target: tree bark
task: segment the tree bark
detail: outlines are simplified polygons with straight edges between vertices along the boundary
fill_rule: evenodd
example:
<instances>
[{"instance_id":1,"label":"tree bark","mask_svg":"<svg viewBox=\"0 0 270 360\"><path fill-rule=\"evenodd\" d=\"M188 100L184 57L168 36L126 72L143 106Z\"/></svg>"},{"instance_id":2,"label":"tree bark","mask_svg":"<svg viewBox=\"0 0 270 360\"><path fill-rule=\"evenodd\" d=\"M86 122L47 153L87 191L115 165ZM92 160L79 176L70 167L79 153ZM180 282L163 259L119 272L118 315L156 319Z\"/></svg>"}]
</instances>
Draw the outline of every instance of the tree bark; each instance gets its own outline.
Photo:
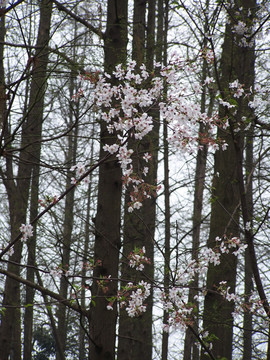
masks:
<instances>
[{"instance_id":1,"label":"tree bark","mask_svg":"<svg viewBox=\"0 0 270 360\"><path fill-rule=\"evenodd\" d=\"M155 199L146 199L141 210L128 213L128 203L130 200L130 194L128 189L125 196L124 225L123 252L123 257L121 267L121 278L136 282L142 280L149 282L149 279L153 279L154 242L155 222ZM136 318L130 318L124 309L120 310L119 327L118 360L152 359L152 318L153 294L151 290L151 294L147 299L147 309L145 313ZM153 69L153 53L152 55L155 24L155 4L152 0L148 5L147 39L145 36L146 1L135 0L134 5L133 28L133 58L139 67L144 59L147 64L149 72ZM152 160L149 164L149 172L145 182L153 184L157 176L157 162L159 121L155 121L153 130L143 140L139 142L132 139L129 142L129 147L133 148L135 153L141 153L150 152L152 155ZM151 261L151 266L146 266L142 274L135 270L130 268L125 260L131 251L136 248L141 248L145 245L146 255ZM133 166L136 172L140 165L138 158L133 158ZM150 113L155 119L157 114ZM147 58L145 60L145 54L147 54Z\"/></svg>"},{"instance_id":2,"label":"tree bark","mask_svg":"<svg viewBox=\"0 0 270 360\"><path fill-rule=\"evenodd\" d=\"M33 62L32 75L28 113L22 129L22 138L21 143L22 147L29 146L26 150L21 151L19 159L18 174L17 179L14 180L12 159L8 153L6 157L6 175L3 179L7 191L9 202L11 233L11 238L15 238L18 234L20 225L26 222L26 213L29 195L30 184L33 167L33 163L39 163L39 152L36 145L41 138L41 133L43 117L45 86L47 77L48 51L47 47L50 37L49 32L52 6L51 2L47 0L43 0L41 4L40 13L40 21L37 42L37 50ZM5 284L5 293L3 302L3 306L7 309L1 319L0 336L0 356L1 360L7 360L8 358L21 359L21 353L20 288L19 283L8 277ZM19 276L20 270L14 263L20 263L22 251L22 242L20 241L14 245L14 253L9 259L14 262L8 264L8 271L13 273ZM27 331L31 333L31 314L27 327ZM5 140L9 140L7 127L4 134Z\"/></svg>"},{"instance_id":3,"label":"tree bark","mask_svg":"<svg viewBox=\"0 0 270 360\"><path fill-rule=\"evenodd\" d=\"M230 127L229 133L218 129L218 136L226 140L228 147L226 151L216 151L215 160L211 214L210 231L208 246L214 246L216 236L222 237L224 233L228 236L239 236L239 211L240 199L242 204L242 214L244 210L242 201L245 191L241 185L243 183L242 170L243 164L242 160L243 148L243 131L236 132L237 127L243 128L242 118L251 116L246 99L238 98L237 103L237 109L235 113L220 108L220 117L228 116ZM204 329L218 338L213 341L213 354L216 358L225 356L228 360L232 359L233 320L232 315L234 308L233 302L229 302L216 292L220 281L227 281L231 293L235 292L236 270L236 257L232 255L227 255L221 259L221 264L217 267L210 265L207 276L207 289L212 289L207 294L205 298L203 319ZM221 95L225 98L229 83L237 79L248 89L254 83L254 47L247 48L239 45L241 39L233 30L232 24L227 24L226 26L221 63L221 72L220 87ZM256 3L252 0L248 2L242 2L243 8L243 16L247 16L248 9L256 9ZM235 6L229 10L231 16L238 11ZM202 354L201 358L206 360L206 356Z\"/></svg>"},{"instance_id":4,"label":"tree bark","mask_svg":"<svg viewBox=\"0 0 270 360\"><path fill-rule=\"evenodd\" d=\"M193 206L192 241L192 259L198 262L198 256L200 244L200 238L203 204L203 196L205 180L206 168L208 149L208 145L202 145L202 149L198 150L196 159L195 182ZM190 326L186 331L184 347L184 360L199 360L199 349L195 343L197 340ZM199 282L199 274L195 274L194 280L189 291L189 295L188 302L194 304L197 309L196 313L199 314L199 302L193 299L198 294ZM208 110L206 108L206 88L203 88L201 98L201 112L205 113L207 110L209 118L212 115L213 109L214 94L210 94L210 98ZM207 62L205 58L202 65L202 70L201 83L204 83L209 71ZM203 123L200 123L199 134L207 133L208 129ZM194 317L194 325L192 326L196 333L198 333L198 317ZM208 17L205 15L204 33L206 33L208 29ZM206 38L204 41L204 47L208 46ZM209 2L207 2L206 7L209 6Z\"/></svg>"},{"instance_id":5,"label":"tree bark","mask_svg":"<svg viewBox=\"0 0 270 360\"><path fill-rule=\"evenodd\" d=\"M132 55L133 59L137 61L138 66L139 65L145 62L146 36L145 38L146 30L146 23L145 19L146 13L146 6L147 0L134 0L133 21L133 30L132 51Z\"/></svg>"},{"instance_id":6,"label":"tree bark","mask_svg":"<svg viewBox=\"0 0 270 360\"><path fill-rule=\"evenodd\" d=\"M118 278L119 251L121 246L120 233L121 195L122 191L121 170L116 157L111 157L110 160L102 164L99 168L98 200L97 207L97 212L95 222L95 229L96 233L94 249L94 258L96 265L93 273L94 279L98 279L110 276L113 278ZM115 345L116 331L117 309L115 304L112 311L107 310L108 301L105 299L111 296L115 296L117 292L117 281L108 282L106 291L99 287L97 280L94 280L91 288L92 294L92 300L89 317L90 331L91 340L90 346L89 359L94 360L113 360L115 357ZM106 72L111 74L117 64L126 62L127 30L127 0L108 0L107 15L107 24L104 47L104 67ZM117 141L116 137L108 132L105 124L102 121L100 136L100 158L104 158L105 154L103 147L105 143L110 145Z\"/></svg>"},{"instance_id":7,"label":"tree bark","mask_svg":"<svg viewBox=\"0 0 270 360\"><path fill-rule=\"evenodd\" d=\"M163 284L165 293L168 291L170 283L170 271L171 243L171 233L170 229L171 225L170 193L169 159L169 147L167 139L168 135L168 125L166 121L163 121L163 137L164 159L164 195L165 227L164 252L164 275ZM158 12L157 35L157 45L156 56L157 62L164 63L164 66L167 66L167 39L169 20L168 21L169 14L168 1L158 0ZM163 330L162 335L162 347L161 360L167 360L169 347L169 333ZM163 313L163 324L166 324L168 320L168 314L165 310Z\"/></svg>"},{"instance_id":8,"label":"tree bark","mask_svg":"<svg viewBox=\"0 0 270 360\"><path fill-rule=\"evenodd\" d=\"M87 193L87 205L85 223L85 232L83 254L83 264L86 263L85 265L89 263L89 257L91 253L89 255L90 245L90 220L91 222L90 216L91 206L93 203L94 198L93 191L94 193L93 178L92 172L89 176L89 181ZM86 321L85 317L81 316L80 318L79 337L79 360L85 360L86 356L86 325ZM81 307L86 309L86 305L85 296L86 293L85 284L86 268L87 267L83 265L81 272L82 277L81 286ZM91 143L91 154L90 163L93 163L94 159L94 140ZM93 124L92 131L92 137L94 137L95 128L95 124Z\"/></svg>"},{"instance_id":9,"label":"tree bark","mask_svg":"<svg viewBox=\"0 0 270 360\"><path fill-rule=\"evenodd\" d=\"M64 272L69 270L72 240L72 234L74 218L74 190L68 193L65 198L64 219L62 241L62 259L61 264ZM65 353L67 336L67 325L66 308L63 304L59 303L59 307L57 311L57 315L58 325L57 329L62 349L61 352L57 351L56 356L56 360L62 360L61 353ZM65 162L69 168L76 164L78 128L77 123L68 137L68 148ZM65 298L67 298L69 285L65 276L62 276L60 280L60 295ZM71 71L70 78L70 99L76 92L74 82L75 74ZM72 175L71 171L69 169L66 178L66 190L70 187ZM73 110L70 105L69 116L69 128L72 124L74 119ZM76 104L77 108L78 104Z\"/></svg>"},{"instance_id":10,"label":"tree bark","mask_svg":"<svg viewBox=\"0 0 270 360\"><path fill-rule=\"evenodd\" d=\"M246 162L245 166L246 174L246 190L247 202L249 217L251 219L250 223L251 229L253 226L253 221L252 221L254 213L253 212L253 165L253 142L254 130L252 125L246 137L246 147L245 151L246 155ZM244 315L244 320L243 325L244 329L243 336L244 340L243 353L243 359L248 360L252 360L252 328L253 330L252 317L253 317L251 313L245 310ZM248 305L249 301L249 297L254 290L252 276L252 271L250 258L248 249L246 249L245 254L245 301Z\"/></svg>"}]
</instances>

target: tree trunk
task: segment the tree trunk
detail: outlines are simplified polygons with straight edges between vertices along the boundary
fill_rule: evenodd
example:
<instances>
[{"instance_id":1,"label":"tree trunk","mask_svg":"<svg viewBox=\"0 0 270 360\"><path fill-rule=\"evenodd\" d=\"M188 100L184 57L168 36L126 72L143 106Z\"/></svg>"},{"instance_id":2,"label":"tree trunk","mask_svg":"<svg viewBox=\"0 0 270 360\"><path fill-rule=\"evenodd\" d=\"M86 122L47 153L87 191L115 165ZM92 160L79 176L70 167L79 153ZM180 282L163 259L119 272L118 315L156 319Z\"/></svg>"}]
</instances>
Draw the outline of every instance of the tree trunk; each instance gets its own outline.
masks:
<instances>
[{"instance_id":1,"label":"tree trunk","mask_svg":"<svg viewBox=\"0 0 270 360\"><path fill-rule=\"evenodd\" d=\"M118 278L119 252L121 246L120 235L121 195L122 191L121 170L116 158L115 157L99 166L98 198L96 220L95 218L96 234L94 249L94 258L96 265L93 272L94 280L91 288L92 294L92 300L89 317L91 343L90 346L89 359L94 360L113 360L115 357L115 345L116 331L117 309L115 304L112 311L107 310L108 301L105 299L111 296L115 296L117 292L117 284L116 280L106 283L106 290L99 287L97 280L103 278L110 276L115 279ZM117 64L126 62L127 30L127 0L108 0L107 17L107 25L105 37L104 52L104 65L106 73L111 73ZM105 125L102 121L100 136L101 141L100 148L100 158L103 158L106 154L103 149L104 144L114 144L117 140L115 135L109 134Z\"/></svg>"},{"instance_id":2,"label":"tree trunk","mask_svg":"<svg viewBox=\"0 0 270 360\"><path fill-rule=\"evenodd\" d=\"M74 218L74 189L65 196L64 221L63 227L62 248L62 259L61 263L63 271L64 272L69 270L72 239L72 234ZM56 360L62 360L61 353L65 353L67 336L67 327L66 306L60 303L57 312L58 327L57 329L62 349L56 353ZM68 137L68 148L65 162L69 168L76 163L77 150L78 132L78 126L77 123ZM60 290L59 294L64 298L67 298L69 284L65 276L62 276L60 280ZM70 89L69 87L70 99L78 89L75 89L74 80L76 76L74 72L71 72L70 77ZM69 122L68 127L72 126L74 119L74 110L70 105L69 114ZM72 171L68 170L66 181L66 190L70 187L72 175ZM77 102L75 111L78 110L79 104Z\"/></svg>"},{"instance_id":3,"label":"tree trunk","mask_svg":"<svg viewBox=\"0 0 270 360\"><path fill-rule=\"evenodd\" d=\"M193 222L192 226L193 230L192 235L192 259L198 262L198 255L200 244L200 234L202 217L203 203L203 197L205 178L208 149L208 145L203 145L202 149L198 150L196 159L195 184L193 206ZM199 360L199 349L195 343L197 340L190 327L187 327L184 346L184 360ZM194 304L197 309L196 313L199 314L199 302L193 299L198 294L199 282L199 275L195 274L194 280L189 291L189 295L188 302ZM208 66L205 58L202 65L202 72L201 81L203 84L208 74ZM206 88L203 88L201 98L201 112L206 113ZM208 117L212 115L213 108L214 94L210 94L210 98L208 110ZM200 123L199 135L208 131L207 127L202 123ZM198 332L198 318L194 317L194 323L193 328L197 334ZM205 17L204 31L206 34L208 27L208 18ZM208 46L206 39L204 42L204 47ZM210 4L208 3L206 7Z\"/></svg>"},{"instance_id":4,"label":"tree trunk","mask_svg":"<svg viewBox=\"0 0 270 360\"><path fill-rule=\"evenodd\" d=\"M86 272L87 265L89 261L89 256L91 256L90 249L90 220L91 222L90 216L91 206L93 203L94 198L93 191L94 193L93 178L93 172L89 176L89 181L87 195L87 206L85 222L85 232L83 254L83 267L81 271L82 280L81 281L81 307L86 309L85 294L86 293L85 286L85 279L87 271ZM86 321L85 317L81 316L80 318L79 337L79 360L85 360L86 358L85 337L86 339ZM91 143L91 154L90 163L94 163L94 140ZM91 137L94 138L95 127L95 123L93 123L92 132Z\"/></svg>"},{"instance_id":5,"label":"tree trunk","mask_svg":"<svg viewBox=\"0 0 270 360\"><path fill-rule=\"evenodd\" d=\"M155 222L155 199L151 199L145 200L141 210L131 213L128 212L128 203L130 200L130 192L127 190L125 197L124 229L123 248L123 261L121 267L121 278L136 282L142 280L149 282L149 279L153 279L154 242ZM130 318L124 309L120 310L119 329L118 360L152 359L152 318L153 294L151 290L151 294L147 299L147 310L142 316L135 318ZM137 66L141 65L143 59L147 64L149 72L153 69L153 44L155 24L155 1L149 2L148 10L147 39L145 36L146 1L135 0L134 5L133 28L133 59L137 62ZM153 130L140 142L133 140L129 141L129 146L135 150L134 153L141 153L150 152L152 156L152 160L149 165L149 172L145 181L150 184L154 183L157 176L157 159L158 145L159 121L155 121ZM136 248L141 248L145 245L146 255L151 261L151 266L146 266L142 274L128 266L125 260L131 251ZM133 158L133 166L136 172L139 165L138 159ZM150 114L156 119L155 113ZM147 54L147 58L145 60L145 54Z\"/></svg>"},{"instance_id":6,"label":"tree trunk","mask_svg":"<svg viewBox=\"0 0 270 360\"><path fill-rule=\"evenodd\" d=\"M25 294L25 307L26 305L24 316L24 332L23 355L23 360L32 360L32 346L33 342L32 338L33 330L33 310L34 296L35 292L33 288L29 287L26 287ZM33 166L31 189L30 216L30 222L37 216L38 212L38 206L39 184L39 164ZM27 280L34 283L34 278L35 272L34 267L36 263L36 237L37 223L33 227L33 237L30 239L28 239L27 246L28 250L27 271ZM38 148L37 151L41 151Z\"/></svg>"},{"instance_id":7,"label":"tree trunk","mask_svg":"<svg viewBox=\"0 0 270 360\"><path fill-rule=\"evenodd\" d=\"M253 140L254 130L252 125L246 137L246 150L245 148L246 156L246 163L245 167L246 171L246 193L249 218L253 219L253 170ZM244 321L243 323L244 331L243 335L244 339L243 354L243 360L252 360L252 313L245 311L244 314ZM248 305L249 297L254 290L252 276L252 271L249 253L247 248L245 251L245 301ZM251 229L253 226L252 219L250 223Z\"/></svg>"},{"instance_id":8,"label":"tree trunk","mask_svg":"<svg viewBox=\"0 0 270 360\"><path fill-rule=\"evenodd\" d=\"M239 166L244 166L239 161L239 152L243 154L243 131L235 131L238 127L243 128L243 116L250 117L250 109L248 108L246 99L239 98L237 101L237 111L228 112L228 110L220 109L220 117L228 116L230 126L230 130L227 134L219 129L217 135L226 140L228 147L226 151L216 151L215 160L210 229L208 246L214 247L216 236L222 237L224 233L227 237L235 236L239 236L239 214L240 196L243 196L242 191L239 186L243 180L239 178ZM220 281L227 281L231 293L235 292L236 270L236 257L233 255L226 255L221 260L221 264L215 268L212 264L209 267L207 277L207 289L209 290L205 298L203 319L204 325L204 329L215 335L217 339L213 341L213 354L216 358L225 356L228 360L232 359L233 320L232 315L234 308L233 302L229 302L225 300L216 292ZM254 47L247 48L239 45L241 38L233 30L232 24L226 24L225 37L221 62L221 72L220 89L222 96L226 96L226 89L229 89L229 83L237 79L247 89L254 84ZM243 2L243 17L247 16L248 9L256 9L255 2L252 0L248 2ZM230 11L230 15L239 10L234 7ZM207 359L206 355L202 354L201 359Z\"/></svg>"},{"instance_id":9,"label":"tree trunk","mask_svg":"<svg viewBox=\"0 0 270 360\"><path fill-rule=\"evenodd\" d=\"M239 194L237 182L236 165L236 158L232 140L230 136L224 137L228 145L228 149L224 152L216 151L215 160L211 213L210 230L208 243L208 247L215 247L215 237L222 237L224 233L228 236L239 236ZM227 281L227 285L230 286L230 292L235 292L236 268L236 256L227 254L221 260L221 264L215 267L211 264L208 269L207 280L207 289L209 290L205 298L203 319L204 321L204 329L209 331L210 334L214 334L217 338L213 343L213 353L215 357L222 356L227 358L228 360L232 358L232 346L233 324L232 312L234 308L233 303L224 300L222 296L216 293L221 281ZM202 355L202 359L206 359L206 355ZM223 136L220 132L218 135Z\"/></svg>"},{"instance_id":10,"label":"tree trunk","mask_svg":"<svg viewBox=\"0 0 270 360\"><path fill-rule=\"evenodd\" d=\"M147 0L134 0L133 21L133 29L132 52L132 56L133 58L137 63L139 65L145 62L145 56L146 42L145 44L146 36L145 38L146 30L146 24L145 20L146 12L146 6Z\"/></svg>"},{"instance_id":11,"label":"tree trunk","mask_svg":"<svg viewBox=\"0 0 270 360\"><path fill-rule=\"evenodd\" d=\"M171 233L170 229L171 225L170 193L169 160L169 147L167 139L168 135L168 125L166 121L163 121L163 137L164 159L164 195L165 227L164 254L164 277L163 284L165 293L168 291L170 283L170 268L171 246ZM156 55L157 62L163 62L165 67L167 65L167 47L168 21L169 10L168 7L168 1L158 0L158 13L157 36L157 57ZM167 360L168 356L169 333L163 330L162 335L162 349L161 360ZM163 313L163 324L166 324L168 320L168 314L165 310ZM165 9L165 15L164 12L164 7Z\"/></svg>"},{"instance_id":12,"label":"tree trunk","mask_svg":"<svg viewBox=\"0 0 270 360\"><path fill-rule=\"evenodd\" d=\"M47 46L50 38L49 34L52 5L50 1L44 0L41 4L39 28L37 42L37 49L33 63L32 76L28 113L22 129L22 138L21 143L22 147L30 145L26 150L22 150L20 154L17 179L14 182L12 158L7 155L6 160L6 176L3 180L7 190L9 202L11 233L11 238L15 238L18 234L20 225L26 222L26 213L29 195L30 181L33 167L33 163L39 163L39 153L33 143L37 144L41 137L41 133L43 114L45 87L47 75L46 72L48 61L48 53ZM1 320L0 337L0 356L1 360L14 359L21 359L21 353L20 284L8 277L5 284L5 293L3 303L3 307L7 307L5 313ZM9 259L14 262L8 264L8 271L13 273L19 276L20 270L14 263L20 263L22 251L22 242L20 241L14 245L14 253ZM5 139L8 140L8 129L6 128L5 135ZM27 327L28 335L31 324L27 321ZM29 320L31 323L31 314Z\"/></svg>"},{"instance_id":13,"label":"tree trunk","mask_svg":"<svg viewBox=\"0 0 270 360\"><path fill-rule=\"evenodd\" d=\"M193 218L192 248L192 259L198 262L198 254L200 243L200 229L202 217L203 193L204 189L205 173L206 168L207 152L207 146L204 146L202 150L199 150L197 154L197 158L195 174L195 188L194 195ZM190 360L188 359L199 360L199 354L198 347L194 344L197 340L194 335L189 326L186 331L185 343L184 348L184 360ZM188 302L195 304L198 310L199 303L194 300L194 296L198 294L198 285L199 279L197 273L189 291L189 297ZM198 332L198 319L194 319L194 323L193 327L196 332ZM201 132L205 132L203 124L200 124Z\"/></svg>"}]
</instances>

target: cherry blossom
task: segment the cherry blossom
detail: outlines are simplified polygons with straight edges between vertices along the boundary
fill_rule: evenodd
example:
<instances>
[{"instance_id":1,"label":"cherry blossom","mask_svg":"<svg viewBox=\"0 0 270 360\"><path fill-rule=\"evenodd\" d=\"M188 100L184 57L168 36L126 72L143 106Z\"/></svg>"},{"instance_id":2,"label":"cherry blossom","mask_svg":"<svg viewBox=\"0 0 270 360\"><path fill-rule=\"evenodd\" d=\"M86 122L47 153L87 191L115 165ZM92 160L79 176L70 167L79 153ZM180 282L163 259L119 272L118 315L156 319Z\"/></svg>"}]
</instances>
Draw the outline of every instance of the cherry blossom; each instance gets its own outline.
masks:
<instances>
[{"instance_id":1,"label":"cherry blossom","mask_svg":"<svg viewBox=\"0 0 270 360\"><path fill-rule=\"evenodd\" d=\"M85 81L93 85L89 100L99 112L100 117L106 124L108 132L115 135L116 140L115 144L104 144L103 150L117 157L123 173L123 187L131 186L131 200L128 211L140 208L144 199L152 195L149 191L145 191L142 185L148 172L148 167L143 165L141 169L136 168L137 174L133 171L132 162L135 155L133 149L129 148L129 139L142 140L153 128L153 119L150 110L154 107L162 120L168 122L169 128L168 142L175 148L192 153L202 146L207 144L215 150L222 146L222 150L226 148L224 141L219 142L216 138L215 130L217 126L223 127L223 122L217 119L217 113L210 117L200 111L200 107L196 102L194 96L202 91L202 87L214 82L212 78L207 78L204 84L198 83L188 86L182 82L183 71L194 71L194 65L175 56L166 67L156 64L155 72L149 73L144 64L137 68L135 60L128 62L126 68L121 64L116 66L113 76L116 81L112 82L112 77L107 74L95 73L80 77L81 87L80 94L85 97L83 85ZM76 170L76 176L71 180L73 184L77 184L77 179L85 170L82 164L77 164L71 169ZM209 133L203 137L198 135L197 125L201 122L208 125ZM202 56L212 62L214 54L211 50L203 49ZM151 154L146 152L142 157L146 163L151 159ZM162 96L166 85L166 97Z\"/></svg>"},{"instance_id":2,"label":"cherry blossom","mask_svg":"<svg viewBox=\"0 0 270 360\"><path fill-rule=\"evenodd\" d=\"M30 224L21 224L20 230L22 234L22 239L23 241L27 241L27 239L33 236L33 226Z\"/></svg>"},{"instance_id":3,"label":"cherry blossom","mask_svg":"<svg viewBox=\"0 0 270 360\"><path fill-rule=\"evenodd\" d=\"M140 315L144 312L145 312L147 307L144 303L145 299L150 295L150 291L151 285L145 281L141 280L138 285L138 288L134 292L133 290L128 301L128 306L127 304L126 310L129 316L131 317L135 317Z\"/></svg>"},{"instance_id":4,"label":"cherry blossom","mask_svg":"<svg viewBox=\"0 0 270 360\"><path fill-rule=\"evenodd\" d=\"M149 155L148 151L147 153L144 153L143 158L148 164L149 159L150 161L152 157L150 153Z\"/></svg>"},{"instance_id":5,"label":"cherry blossom","mask_svg":"<svg viewBox=\"0 0 270 360\"><path fill-rule=\"evenodd\" d=\"M141 271L144 269L144 264L150 264L150 259L145 256L145 247L143 247L140 249L135 248L135 250L129 254L128 258L129 260L129 266L132 268L136 268L136 270Z\"/></svg>"},{"instance_id":6,"label":"cherry blossom","mask_svg":"<svg viewBox=\"0 0 270 360\"><path fill-rule=\"evenodd\" d=\"M151 285L145 281L141 280L138 284L133 284L135 283L130 282L119 290L116 296L110 297L108 300L107 310L113 310L113 305L117 300L119 303L121 308L125 308L127 312L129 317L135 317L140 315L147 310L147 306L144 302L150 294Z\"/></svg>"},{"instance_id":7,"label":"cherry blossom","mask_svg":"<svg viewBox=\"0 0 270 360\"><path fill-rule=\"evenodd\" d=\"M237 98L241 97L244 93L245 92L243 87L245 86L241 84L240 84L238 79L237 78L234 82L230 83L229 82L229 87L234 90L234 92L233 96Z\"/></svg>"},{"instance_id":8,"label":"cherry blossom","mask_svg":"<svg viewBox=\"0 0 270 360\"><path fill-rule=\"evenodd\" d=\"M217 267L220 263L221 254L232 252L236 256L240 255L245 249L247 245L242 243L239 237L232 237L228 238L225 234L222 238L218 237L215 239L216 245L213 249L205 247L198 253L198 261L192 260L184 266L178 268L175 272L175 277L174 284L167 291L162 293L163 305L164 310L168 312L168 322L164 325L167 331L170 327L184 329L187 325L192 325L193 321L193 315L196 308L196 304L188 303L189 285L195 278L196 274L205 275L210 263ZM226 282L221 282L217 289L224 298L228 301L233 301L235 304L235 311L239 312L244 303L239 295L229 292L230 288L228 287ZM198 297L196 295L195 301Z\"/></svg>"},{"instance_id":9,"label":"cherry blossom","mask_svg":"<svg viewBox=\"0 0 270 360\"><path fill-rule=\"evenodd\" d=\"M222 100L224 99L219 98L218 101L219 99L219 103L225 107L229 108L233 108L237 105L231 104L229 102Z\"/></svg>"},{"instance_id":10,"label":"cherry blossom","mask_svg":"<svg viewBox=\"0 0 270 360\"><path fill-rule=\"evenodd\" d=\"M215 151L219 149L226 151L227 143L216 138L216 131L217 127L225 129L228 125L228 118L220 119L216 113L211 117L201 112L200 107L196 100L196 96L206 87L214 82L213 78L207 77L203 84L198 83L189 85L183 83L183 72L196 71L192 64L175 57L170 62L166 68L157 63L154 73L148 73L144 64L138 69L134 61L129 62L126 67L118 64L113 72L114 82L109 75L96 74L85 79L93 84L93 89L90 99L99 111L99 116L105 123L109 133L115 135L115 144L104 144L103 149L118 160L122 171L123 187L129 188L130 198L128 205L128 212L141 209L144 199L155 196L157 189L157 185L145 183L145 179L149 170L147 164L151 159L151 154L145 151L140 160L140 168L136 167L136 173L133 166L133 159L136 154L131 145L130 139L140 141L152 131L154 122L150 110L154 108L161 120L167 122L169 131L167 141L173 148L192 153L203 145L207 145ZM163 305L169 315L168 322L164 327L168 332L170 327L185 327L192 324L193 315L196 308L195 304L188 303L188 286L198 274L205 276L210 263L217 267L220 263L221 255L231 253L237 256L244 252L247 245L242 243L238 237L224 237L216 239L216 246L212 248L202 248L198 257L198 261L193 260L175 270L174 280L170 287L162 293ZM146 311L145 299L150 295L150 284L141 281L137 284L129 283L125 286L114 296L108 299L107 309L112 311L114 303L118 301L121 307L125 307L129 317L135 317ZM237 108L236 100L242 96L247 96L243 84L236 80L229 84L230 94L226 97L218 96L220 105L232 109ZM145 255L145 248L135 250L128 256L129 266L141 272L149 260ZM241 302L239 296L231 292L223 285L221 292L227 301ZM210 62L214 62L214 53L205 47L200 56ZM206 124L210 132L198 135L198 127L200 123ZM85 170L82 164L78 164L72 169L76 171L76 180ZM99 285L106 294L108 287L108 279L99 279ZM166 86L166 98L162 96ZM209 349L212 345L205 340ZM235 30L240 32L240 24Z\"/></svg>"},{"instance_id":11,"label":"cherry blossom","mask_svg":"<svg viewBox=\"0 0 270 360\"><path fill-rule=\"evenodd\" d=\"M207 76L204 81L204 85L208 85L214 82L214 78L212 77Z\"/></svg>"},{"instance_id":12,"label":"cherry blossom","mask_svg":"<svg viewBox=\"0 0 270 360\"><path fill-rule=\"evenodd\" d=\"M7 252L6 253L10 258L14 253L14 246L11 246ZM1 246L0 249L0 251L3 251L5 248L5 246Z\"/></svg>"},{"instance_id":13,"label":"cherry blossom","mask_svg":"<svg viewBox=\"0 0 270 360\"><path fill-rule=\"evenodd\" d=\"M85 174L86 170L84 164L80 163L78 163L70 168L70 171L76 171L76 177L72 177L71 180L71 184L77 184L77 180L84 174ZM90 180L89 176L88 176L84 178L83 181L86 184L88 184Z\"/></svg>"},{"instance_id":14,"label":"cherry blossom","mask_svg":"<svg viewBox=\"0 0 270 360\"><path fill-rule=\"evenodd\" d=\"M248 32L248 29L246 25L243 21L238 21L238 23L237 24L233 26L235 33L241 36Z\"/></svg>"},{"instance_id":15,"label":"cherry blossom","mask_svg":"<svg viewBox=\"0 0 270 360\"><path fill-rule=\"evenodd\" d=\"M51 204L56 204L59 200L59 199L57 195L52 196L47 195L44 199L39 199L38 202L40 206L45 207L46 207Z\"/></svg>"}]
</instances>

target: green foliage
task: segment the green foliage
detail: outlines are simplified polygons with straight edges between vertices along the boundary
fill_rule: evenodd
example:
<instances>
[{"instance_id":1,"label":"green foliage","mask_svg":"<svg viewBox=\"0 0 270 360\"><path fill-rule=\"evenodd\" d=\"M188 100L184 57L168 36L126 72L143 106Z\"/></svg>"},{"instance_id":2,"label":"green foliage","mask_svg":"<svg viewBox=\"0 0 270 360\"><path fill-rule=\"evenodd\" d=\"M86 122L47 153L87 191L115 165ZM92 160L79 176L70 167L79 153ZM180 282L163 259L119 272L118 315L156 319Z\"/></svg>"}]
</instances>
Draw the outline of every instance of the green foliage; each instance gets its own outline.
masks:
<instances>
[{"instance_id":1,"label":"green foliage","mask_svg":"<svg viewBox=\"0 0 270 360\"><path fill-rule=\"evenodd\" d=\"M25 304L24 307L26 308L33 307L33 304Z\"/></svg>"},{"instance_id":2,"label":"green foliage","mask_svg":"<svg viewBox=\"0 0 270 360\"><path fill-rule=\"evenodd\" d=\"M5 307L1 307L3 308L0 308L0 313L3 317L5 314L6 308Z\"/></svg>"},{"instance_id":3,"label":"green foliage","mask_svg":"<svg viewBox=\"0 0 270 360\"><path fill-rule=\"evenodd\" d=\"M34 349L33 360L51 360L49 359L55 358L56 352L56 346L54 338L51 332L45 328L41 326L34 330L33 336L34 340Z\"/></svg>"}]
</instances>

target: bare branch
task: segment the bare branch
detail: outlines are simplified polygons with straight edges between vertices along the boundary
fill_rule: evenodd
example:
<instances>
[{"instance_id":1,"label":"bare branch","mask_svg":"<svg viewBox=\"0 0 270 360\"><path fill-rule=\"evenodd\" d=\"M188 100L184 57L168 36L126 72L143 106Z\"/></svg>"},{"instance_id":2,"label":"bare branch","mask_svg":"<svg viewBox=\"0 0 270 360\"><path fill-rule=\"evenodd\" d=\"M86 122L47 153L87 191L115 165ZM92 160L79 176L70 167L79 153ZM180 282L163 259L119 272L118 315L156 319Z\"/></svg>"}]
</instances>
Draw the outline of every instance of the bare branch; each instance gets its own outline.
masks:
<instances>
[{"instance_id":1,"label":"bare branch","mask_svg":"<svg viewBox=\"0 0 270 360\"><path fill-rule=\"evenodd\" d=\"M102 39L104 40L105 36L105 34L98 29L93 26L86 20L77 15L70 10L68 9L56 0L52 0L52 2L56 5L59 10L63 11L68 15L85 26L97 35Z\"/></svg>"}]
</instances>

